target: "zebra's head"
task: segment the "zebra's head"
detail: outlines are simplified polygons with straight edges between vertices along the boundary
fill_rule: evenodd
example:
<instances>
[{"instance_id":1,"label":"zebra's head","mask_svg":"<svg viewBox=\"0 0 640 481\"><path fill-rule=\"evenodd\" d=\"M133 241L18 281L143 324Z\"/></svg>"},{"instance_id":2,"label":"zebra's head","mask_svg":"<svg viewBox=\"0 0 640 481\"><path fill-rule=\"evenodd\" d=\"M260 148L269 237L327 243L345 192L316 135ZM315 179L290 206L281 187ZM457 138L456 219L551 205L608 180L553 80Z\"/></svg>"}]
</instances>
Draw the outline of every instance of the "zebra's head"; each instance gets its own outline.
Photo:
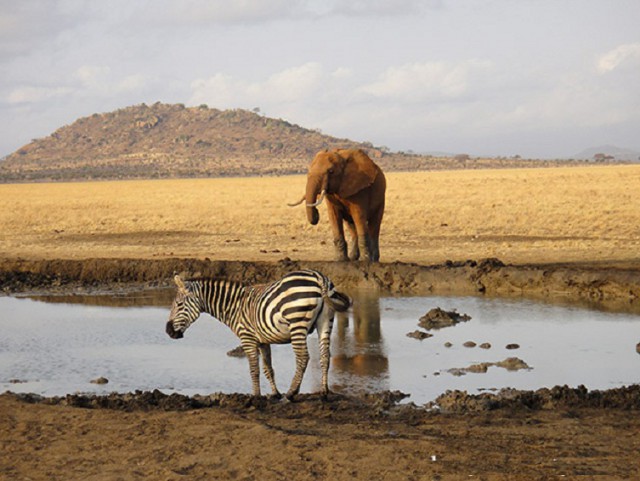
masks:
<instances>
[{"instance_id":1,"label":"zebra's head","mask_svg":"<svg viewBox=\"0 0 640 481\"><path fill-rule=\"evenodd\" d=\"M169 318L166 327L166 331L169 336L174 339L179 339L183 337L186 330L199 316L201 312L201 307L199 298L192 292L189 289L178 275L175 275L174 280L178 288L175 298L173 302Z\"/></svg>"}]
</instances>

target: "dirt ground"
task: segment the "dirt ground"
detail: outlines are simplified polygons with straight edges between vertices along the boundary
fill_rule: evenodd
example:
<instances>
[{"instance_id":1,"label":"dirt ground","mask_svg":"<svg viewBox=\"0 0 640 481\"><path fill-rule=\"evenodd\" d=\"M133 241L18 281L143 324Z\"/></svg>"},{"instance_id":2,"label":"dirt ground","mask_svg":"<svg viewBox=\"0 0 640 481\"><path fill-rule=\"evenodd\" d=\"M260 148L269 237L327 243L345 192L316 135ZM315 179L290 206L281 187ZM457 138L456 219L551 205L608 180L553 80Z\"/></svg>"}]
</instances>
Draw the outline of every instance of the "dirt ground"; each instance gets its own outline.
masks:
<instances>
[{"instance_id":1,"label":"dirt ground","mask_svg":"<svg viewBox=\"0 0 640 481\"><path fill-rule=\"evenodd\" d=\"M0 478L8 480L103 480L156 479L164 480L259 479L291 480L346 479L430 480L435 479L577 479L640 479L640 425L638 388L622 390L610 400L586 401L583 394L570 391L566 405L558 394L558 405L525 407L522 403L486 410L486 406L476 410L457 401L460 412L441 412L396 405L397 394L385 393L365 398L346 398L335 395L325 404L316 395L303 396L298 403L266 401L252 406L248 396L235 395L221 396L209 403L163 396L159 393L140 393L132 399L72 398L52 400L58 404L36 403L7 394L0 395Z\"/></svg>"},{"instance_id":2,"label":"dirt ground","mask_svg":"<svg viewBox=\"0 0 640 481\"><path fill-rule=\"evenodd\" d=\"M365 286L399 294L445 294L535 298L553 302L573 303L609 310L640 313L640 205L631 189L640 182L640 167L476 172L472 173L393 176L391 185L415 186L391 191L381 264L331 263L328 232L282 221L239 226L240 233L211 231L224 228L210 223L174 226L161 199L176 186L202 188L200 183L131 184L148 212L131 212L117 202L126 192L126 183L79 184L74 186L0 186L0 290L6 294L107 292L170 284L173 274L218 276L260 283L299 267L316 267L329 275L338 285ZM73 396L46 399L7 393L0 395L0 480L355 479L423 480L442 479L640 479L640 386L600 392L560 387L532 392L509 391L492 394L445 393L430 407L399 404L401 393L379 393L364 397L333 396L325 404L314 394L304 394L294 403L252 399L243 393L191 398L152 392L94 397ZM399 195L416 201L423 192L437 215L400 209ZM167 197L167 202L196 216L198 199L185 189L186 198ZM458 190L474 200L474 208L446 195L455 179ZM557 198L545 193L545 185L563 189ZM297 197L286 192L265 208ZM266 192L279 192L282 182L276 178ZM413 226L401 218L425 218ZM244 182L228 186L227 197ZM567 208L567 199L584 204Z\"/></svg>"}]
</instances>

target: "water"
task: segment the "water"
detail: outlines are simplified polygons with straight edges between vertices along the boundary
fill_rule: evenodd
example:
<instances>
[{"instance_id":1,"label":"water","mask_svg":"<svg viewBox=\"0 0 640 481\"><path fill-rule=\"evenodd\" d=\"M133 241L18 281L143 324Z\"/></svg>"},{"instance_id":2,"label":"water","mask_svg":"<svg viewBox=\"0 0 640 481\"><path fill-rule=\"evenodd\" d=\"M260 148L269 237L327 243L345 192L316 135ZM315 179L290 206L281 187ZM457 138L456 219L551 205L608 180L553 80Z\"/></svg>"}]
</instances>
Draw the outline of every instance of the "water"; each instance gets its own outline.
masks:
<instances>
[{"instance_id":1,"label":"water","mask_svg":"<svg viewBox=\"0 0 640 481\"><path fill-rule=\"evenodd\" d=\"M331 389L348 393L394 389L412 394L409 400L422 405L449 389L462 389L471 393L502 388L534 389L565 384L575 386L582 384L591 389L606 389L640 382L640 357L635 346L640 340L640 315L611 313L532 302L468 297L446 297L378 298L374 292L356 292L353 311L336 319L332 341ZM79 392L102 393L157 389L170 393L251 392L247 360L225 355L240 343L227 327L205 314L178 340L172 340L164 333L172 292L154 291L125 296L57 297L33 299L0 297L0 390L55 395ZM470 321L437 331L432 338L421 341L405 336L418 328L418 319L434 306L471 315ZM294 358L290 346L273 346L273 361L279 390L286 391L294 372ZM532 369L513 371L491 366L486 372L455 376L449 370L483 362L496 362L515 356L526 362ZM316 334L309 338L311 359L302 388L303 392L317 391L321 385ZM491 343L491 349L463 347L464 342ZM100 385L89 382L99 377L108 378L109 384ZM505 349L512 342L521 346L515 350ZM262 378L263 392L269 393L267 382Z\"/></svg>"}]
</instances>

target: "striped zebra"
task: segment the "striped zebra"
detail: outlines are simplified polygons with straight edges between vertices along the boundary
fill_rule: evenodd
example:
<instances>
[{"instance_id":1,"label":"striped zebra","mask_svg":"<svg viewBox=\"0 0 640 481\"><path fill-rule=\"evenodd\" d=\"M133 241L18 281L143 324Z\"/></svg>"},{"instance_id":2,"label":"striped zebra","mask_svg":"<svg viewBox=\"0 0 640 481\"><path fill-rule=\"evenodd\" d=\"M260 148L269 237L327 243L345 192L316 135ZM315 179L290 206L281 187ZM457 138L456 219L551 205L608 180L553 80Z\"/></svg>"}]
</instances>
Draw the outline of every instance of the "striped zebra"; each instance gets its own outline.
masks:
<instances>
[{"instance_id":1,"label":"striped zebra","mask_svg":"<svg viewBox=\"0 0 640 481\"><path fill-rule=\"evenodd\" d=\"M242 347L248 358L254 396L260 396L259 367L259 354L263 360L263 369L275 397L281 396L275 384L271 358L271 344L282 344L291 343L296 359L296 371L286 396L290 401L298 393L308 362L307 336L317 328L320 351L320 361L322 372L322 398L326 398L328 391L328 374L330 358L330 342L334 313L346 311L352 302L348 296L337 291L331 281L320 272L313 270L301 270L286 274L282 279L269 284L247 286L237 282L213 279L197 279L184 281L177 275L174 279L178 288L166 328L167 335L175 339L182 338L186 330L204 311L225 324L239 337Z\"/></svg>"}]
</instances>

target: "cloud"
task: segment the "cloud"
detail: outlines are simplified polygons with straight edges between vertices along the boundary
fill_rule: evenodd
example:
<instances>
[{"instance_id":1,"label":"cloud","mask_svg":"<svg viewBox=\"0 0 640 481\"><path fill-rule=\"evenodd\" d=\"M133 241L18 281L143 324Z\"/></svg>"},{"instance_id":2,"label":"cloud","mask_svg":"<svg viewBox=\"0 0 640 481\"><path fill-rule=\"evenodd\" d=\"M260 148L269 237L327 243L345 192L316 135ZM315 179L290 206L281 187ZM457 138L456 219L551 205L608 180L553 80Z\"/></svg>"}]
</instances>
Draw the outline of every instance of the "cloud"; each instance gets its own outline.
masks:
<instances>
[{"instance_id":1,"label":"cloud","mask_svg":"<svg viewBox=\"0 0 640 481\"><path fill-rule=\"evenodd\" d=\"M159 2L164 5L156 10L156 16L162 17L166 21L192 24L223 23L249 23L286 18L291 16L300 11L303 3L301 0L236 0L232 1L222 0L184 0L177 2L170 0Z\"/></svg>"},{"instance_id":2,"label":"cloud","mask_svg":"<svg viewBox=\"0 0 640 481\"><path fill-rule=\"evenodd\" d=\"M360 91L378 98L394 99L403 101L418 102L433 100L457 98L469 93L473 82L479 80L481 76L491 68L491 62L480 60L469 60L455 64L440 62L411 63L396 67L390 67L374 82L361 87Z\"/></svg>"},{"instance_id":3,"label":"cloud","mask_svg":"<svg viewBox=\"0 0 640 481\"><path fill-rule=\"evenodd\" d=\"M598 71L602 74L607 73L627 65L632 65L636 67L640 66L640 43L620 45L603 55L598 59L597 66Z\"/></svg>"},{"instance_id":4,"label":"cloud","mask_svg":"<svg viewBox=\"0 0 640 481\"><path fill-rule=\"evenodd\" d=\"M416 14L420 13L426 9L436 9L442 7L443 0L398 0L394 1L384 0L353 0L349 1L337 0L308 0L305 6L307 11L329 16L339 15L360 17L373 16L400 16Z\"/></svg>"},{"instance_id":5,"label":"cloud","mask_svg":"<svg viewBox=\"0 0 640 481\"><path fill-rule=\"evenodd\" d=\"M6 99L8 103L13 105L17 104L32 103L36 103L67 95L73 91L66 87L43 87L25 86L17 88L10 92Z\"/></svg>"},{"instance_id":6,"label":"cloud","mask_svg":"<svg viewBox=\"0 0 640 481\"><path fill-rule=\"evenodd\" d=\"M207 103L222 108L228 108L241 106L246 108L258 105L275 105L283 103L295 103L304 102L316 95L324 82L330 80L331 74L327 74L319 63L309 62L300 66L288 68L280 72L273 74L263 81L251 82L220 73L205 79L198 79L192 82L192 95L190 100L191 104ZM338 76L344 75L344 71L339 71Z\"/></svg>"},{"instance_id":7,"label":"cloud","mask_svg":"<svg viewBox=\"0 0 640 481\"><path fill-rule=\"evenodd\" d=\"M85 65L78 68L67 82L57 86L39 85L27 85L14 88L6 97L6 101L13 105L30 103L34 104L59 98L93 97L100 98L114 97L131 92L138 92L144 89L149 82L143 74L135 74L119 77L112 75L110 67L105 66Z\"/></svg>"},{"instance_id":8,"label":"cloud","mask_svg":"<svg viewBox=\"0 0 640 481\"><path fill-rule=\"evenodd\" d=\"M337 0L184 0L178 2L171 0L155 0L151 15L162 23L198 25L209 24L254 24L291 19L314 19L330 17L375 17L404 16L418 14L428 8L433 9L442 7L443 0L355 0L351 1Z\"/></svg>"}]
</instances>

